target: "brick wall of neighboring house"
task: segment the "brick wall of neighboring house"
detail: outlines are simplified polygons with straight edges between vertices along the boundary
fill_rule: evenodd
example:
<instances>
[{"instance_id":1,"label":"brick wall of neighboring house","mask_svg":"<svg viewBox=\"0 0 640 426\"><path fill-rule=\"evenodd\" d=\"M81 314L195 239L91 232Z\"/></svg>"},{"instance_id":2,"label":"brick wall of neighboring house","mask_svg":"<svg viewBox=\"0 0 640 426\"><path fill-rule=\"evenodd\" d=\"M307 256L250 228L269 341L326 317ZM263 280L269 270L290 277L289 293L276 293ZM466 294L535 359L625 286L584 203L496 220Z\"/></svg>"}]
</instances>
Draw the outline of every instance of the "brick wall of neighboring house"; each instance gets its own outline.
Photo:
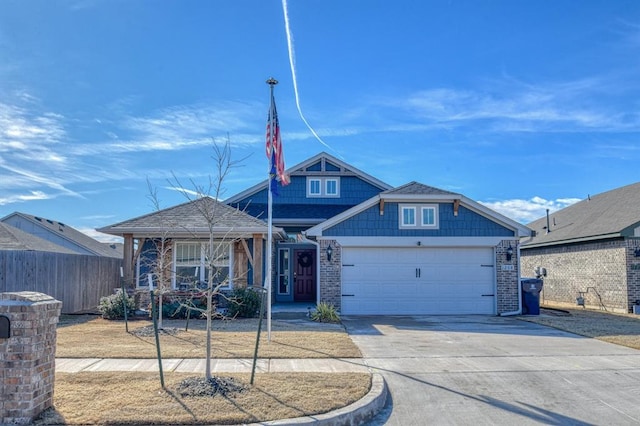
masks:
<instances>
[{"instance_id":1,"label":"brick wall of neighboring house","mask_svg":"<svg viewBox=\"0 0 640 426\"><path fill-rule=\"evenodd\" d=\"M628 301L630 311L632 310L631 306L636 305L640 305L640 257L636 257L635 252L636 250L640 250L640 239L631 239L626 241L627 251L626 249L627 271Z\"/></svg>"},{"instance_id":2,"label":"brick wall of neighboring house","mask_svg":"<svg viewBox=\"0 0 640 426\"><path fill-rule=\"evenodd\" d=\"M324 302L333 305L339 312L341 309L341 246L334 240L319 240L320 271L319 277L320 293L320 298L318 302ZM332 257L329 263L326 252L329 245L332 247Z\"/></svg>"},{"instance_id":3,"label":"brick wall of neighboring house","mask_svg":"<svg viewBox=\"0 0 640 426\"><path fill-rule=\"evenodd\" d=\"M496 254L496 292L497 314L499 314L518 311L519 306L518 273L517 250L518 243L515 241L504 240L495 248ZM511 260L507 260L507 250L510 245L512 247L513 253Z\"/></svg>"},{"instance_id":4,"label":"brick wall of neighboring house","mask_svg":"<svg viewBox=\"0 0 640 426\"><path fill-rule=\"evenodd\" d=\"M55 372L56 329L62 306L61 302L45 294L33 292L17 292L13 293L0 293L0 314L10 320L10 338L0 338L0 424L28 424L45 410L53 406Z\"/></svg>"},{"instance_id":5,"label":"brick wall of neighboring house","mask_svg":"<svg viewBox=\"0 0 640 426\"><path fill-rule=\"evenodd\" d=\"M541 303L548 302L576 306L576 300L578 296L583 296L586 308L603 309L620 312L627 312L631 309L628 302L627 285L627 268L628 250L626 241L621 240L610 240L598 242L590 242L562 246L522 249L522 275L532 274L535 268L539 266L545 268L547 272L541 296Z\"/></svg>"}]
</instances>

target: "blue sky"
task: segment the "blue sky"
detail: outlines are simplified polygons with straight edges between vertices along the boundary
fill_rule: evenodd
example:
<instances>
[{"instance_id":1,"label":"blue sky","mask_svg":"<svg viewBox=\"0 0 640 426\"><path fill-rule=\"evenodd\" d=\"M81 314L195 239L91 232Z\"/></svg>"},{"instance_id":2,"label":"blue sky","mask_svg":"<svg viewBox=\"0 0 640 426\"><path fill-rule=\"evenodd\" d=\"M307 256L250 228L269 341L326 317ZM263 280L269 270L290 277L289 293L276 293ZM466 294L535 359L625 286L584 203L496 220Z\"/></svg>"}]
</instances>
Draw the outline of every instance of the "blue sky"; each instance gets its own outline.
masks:
<instances>
[{"instance_id":1,"label":"blue sky","mask_svg":"<svg viewBox=\"0 0 640 426\"><path fill-rule=\"evenodd\" d=\"M93 235L92 230L153 211L146 179L156 187L162 208L187 201L167 183L174 175L183 181L204 184L214 173L212 142L231 141L233 159L246 158L224 182L225 198L266 179L267 161L264 155L264 135L270 91L264 80L272 76L280 81L275 90L287 168L323 150L396 187L412 180L464 194L524 224L586 196L638 181L640 158L640 1L491 1L263 0L193 1L102 0L3 0L0 6L0 217L17 211L57 220ZM300 111L321 139L316 138L302 120L296 101L296 86ZM294 57L295 84L289 57ZM286 32L284 10L290 26Z\"/></svg>"}]
</instances>

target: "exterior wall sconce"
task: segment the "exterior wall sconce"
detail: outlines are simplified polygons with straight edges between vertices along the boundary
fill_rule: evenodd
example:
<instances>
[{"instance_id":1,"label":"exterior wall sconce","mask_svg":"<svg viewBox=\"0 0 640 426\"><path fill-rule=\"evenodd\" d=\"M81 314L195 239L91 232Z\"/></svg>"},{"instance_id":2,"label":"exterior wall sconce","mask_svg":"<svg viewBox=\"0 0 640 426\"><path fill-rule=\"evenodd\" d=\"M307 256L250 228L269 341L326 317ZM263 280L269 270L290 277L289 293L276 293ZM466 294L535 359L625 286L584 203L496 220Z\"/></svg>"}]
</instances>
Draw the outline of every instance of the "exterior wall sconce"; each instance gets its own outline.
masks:
<instances>
[{"instance_id":1,"label":"exterior wall sconce","mask_svg":"<svg viewBox=\"0 0 640 426\"><path fill-rule=\"evenodd\" d=\"M333 250L331 246L331 244L330 243L326 249L327 260L330 262L332 257Z\"/></svg>"},{"instance_id":2,"label":"exterior wall sconce","mask_svg":"<svg viewBox=\"0 0 640 426\"><path fill-rule=\"evenodd\" d=\"M640 257L640 247L636 248L635 247L634 253L634 257Z\"/></svg>"},{"instance_id":3,"label":"exterior wall sconce","mask_svg":"<svg viewBox=\"0 0 640 426\"><path fill-rule=\"evenodd\" d=\"M513 255L513 251L514 252L512 247L510 243L509 246L506 251L506 259L507 261L511 261Z\"/></svg>"}]
</instances>

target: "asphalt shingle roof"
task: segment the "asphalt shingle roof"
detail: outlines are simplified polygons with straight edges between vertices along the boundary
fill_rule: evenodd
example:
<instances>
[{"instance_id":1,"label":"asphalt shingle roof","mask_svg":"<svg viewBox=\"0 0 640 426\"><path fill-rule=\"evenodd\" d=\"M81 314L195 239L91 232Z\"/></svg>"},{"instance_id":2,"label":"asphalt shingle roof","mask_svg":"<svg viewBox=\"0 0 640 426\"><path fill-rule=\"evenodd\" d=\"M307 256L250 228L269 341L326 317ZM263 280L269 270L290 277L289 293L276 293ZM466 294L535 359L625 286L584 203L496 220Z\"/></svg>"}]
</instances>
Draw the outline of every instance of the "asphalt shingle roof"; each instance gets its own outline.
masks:
<instances>
[{"instance_id":1,"label":"asphalt shingle roof","mask_svg":"<svg viewBox=\"0 0 640 426\"><path fill-rule=\"evenodd\" d=\"M98 229L99 232L115 235L122 235L126 233L134 233L141 234L145 233L158 235L159 231L169 234L192 234L197 235L209 232L209 223L213 225L215 231L225 233L231 230L241 232L245 230L260 230L267 231L267 226L265 222L235 208L217 201L209 197L204 197L195 200L105 227Z\"/></svg>"},{"instance_id":2,"label":"asphalt shingle roof","mask_svg":"<svg viewBox=\"0 0 640 426\"><path fill-rule=\"evenodd\" d=\"M78 254L78 253L33 235L7 224L0 222L0 250L33 251L40 251L73 254Z\"/></svg>"},{"instance_id":3,"label":"asphalt shingle roof","mask_svg":"<svg viewBox=\"0 0 640 426\"><path fill-rule=\"evenodd\" d=\"M523 248L541 245L547 245L634 235L632 230L640 225L640 182L591 196L584 200L549 215L549 232L547 232L547 220L546 216L526 225L537 233L531 240L523 241Z\"/></svg>"},{"instance_id":4,"label":"asphalt shingle roof","mask_svg":"<svg viewBox=\"0 0 640 426\"><path fill-rule=\"evenodd\" d=\"M61 222L19 212L15 212L10 215L6 216L3 221L13 216L17 216L27 221L34 223L40 228L48 230L49 233L65 240L69 241L76 246L81 247L85 250L95 255L100 256L119 258L122 257L122 249L117 245L112 245L103 243ZM72 251L77 254L80 251Z\"/></svg>"},{"instance_id":5,"label":"asphalt shingle roof","mask_svg":"<svg viewBox=\"0 0 640 426\"><path fill-rule=\"evenodd\" d=\"M452 192L444 190L413 181L407 184L382 192L385 194L410 195L459 195L459 194Z\"/></svg>"}]
</instances>

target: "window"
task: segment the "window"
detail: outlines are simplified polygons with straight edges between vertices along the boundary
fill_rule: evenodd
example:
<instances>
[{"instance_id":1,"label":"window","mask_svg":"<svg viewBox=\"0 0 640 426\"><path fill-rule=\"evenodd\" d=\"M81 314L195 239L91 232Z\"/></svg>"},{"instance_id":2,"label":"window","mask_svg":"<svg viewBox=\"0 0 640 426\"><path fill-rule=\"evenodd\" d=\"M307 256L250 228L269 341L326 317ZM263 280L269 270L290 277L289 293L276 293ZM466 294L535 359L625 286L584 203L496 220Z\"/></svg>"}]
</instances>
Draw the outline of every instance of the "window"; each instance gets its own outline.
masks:
<instances>
[{"instance_id":1,"label":"window","mask_svg":"<svg viewBox=\"0 0 640 426\"><path fill-rule=\"evenodd\" d=\"M212 279L215 284L223 283L227 280L227 286L231 280L230 272L231 258L231 245L227 242L215 242L211 251L208 243L192 242L176 242L175 247L175 279L176 285L183 284L195 284L199 282L208 280L208 265L211 265Z\"/></svg>"},{"instance_id":2,"label":"window","mask_svg":"<svg viewBox=\"0 0 640 426\"><path fill-rule=\"evenodd\" d=\"M415 207L402 207L402 219L401 226L415 226L416 224L415 218L416 214L416 210Z\"/></svg>"},{"instance_id":3,"label":"window","mask_svg":"<svg viewBox=\"0 0 640 426\"><path fill-rule=\"evenodd\" d=\"M327 179L326 182L326 195L333 196L339 195L338 194L338 183L337 179Z\"/></svg>"},{"instance_id":4,"label":"window","mask_svg":"<svg viewBox=\"0 0 640 426\"><path fill-rule=\"evenodd\" d=\"M278 280L278 294L290 294L289 281L289 249L279 249L279 257Z\"/></svg>"},{"instance_id":5,"label":"window","mask_svg":"<svg viewBox=\"0 0 640 426\"><path fill-rule=\"evenodd\" d=\"M434 227L436 223L435 222L435 207L422 207L421 212L421 223L423 227Z\"/></svg>"},{"instance_id":6,"label":"window","mask_svg":"<svg viewBox=\"0 0 640 426\"><path fill-rule=\"evenodd\" d=\"M320 179L310 179L309 182L309 195L312 196L320 196L321 194L321 183Z\"/></svg>"},{"instance_id":7,"label":"window","mask_svg":"<svg viewBox=\"0 0 640 426\"><path fill-rule=\"evenodd\" d=\"M307 197L339 197L340 189L340 179L335 177L328 178L326 177L307 177Z\"/></svg>"},{"instance_id":8,"label":"window","mask_svg":"<svg viewBox=\"0 0 640 426\"><path fill-rule=\"evenodd\" d=\"M399 227L402 229L439 229L438 216L438 205L402 204L399 207Z\"/></svg>"}]
</instances>

